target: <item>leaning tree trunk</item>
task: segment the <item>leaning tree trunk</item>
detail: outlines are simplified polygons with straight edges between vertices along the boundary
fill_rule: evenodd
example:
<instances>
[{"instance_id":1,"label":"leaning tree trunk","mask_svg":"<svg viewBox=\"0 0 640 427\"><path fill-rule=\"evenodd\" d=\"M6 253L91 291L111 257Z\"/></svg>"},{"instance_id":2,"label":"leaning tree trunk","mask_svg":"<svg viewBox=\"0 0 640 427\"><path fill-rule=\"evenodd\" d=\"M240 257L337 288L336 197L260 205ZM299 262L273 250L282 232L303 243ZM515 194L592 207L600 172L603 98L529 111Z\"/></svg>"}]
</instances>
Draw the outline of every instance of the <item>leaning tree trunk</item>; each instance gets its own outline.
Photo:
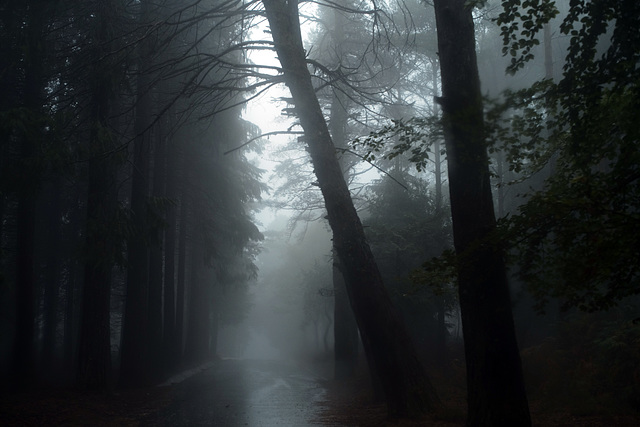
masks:
<instances>
[{"instance_id":1,"label":"leaning tree trunk","mask_svg":"<svg viewBox=\"0 0 640 427\"><path fill-rule=\"evenodd\" d=\"M334 308L334 379L344 379L354 377L358 359L359 336L358 329L350 304L343 272L338 258L336 255L333 264Z\"/></svg>"},{"instance_id":2,"label":"leaning tree trunk","mask_svg":"<svg viewBox=\"0 0 640 427\"><path fill-rule=\"evenodd\" d=\"M351 308L344 277L335 248L333 248L334 322L334 379L346 379L354 376L357 367L360 338L357 324ZM333 141L337 148L346 148L347 142L348 110L349 99L341 91L334 89L331 97L329 125L329 130ZM334 41L334 45L337 49L346 42L345 29L348 23L344 15L344 11L334 8L331 16L329 31ZM345 160L346 157L343 152L339 159L340 164L347 181L350 169L348 164ZM377 398L382 399L382 391L377 387L373 387ZM376 374L372 372L372 383L376 385L380 383L375 380ZM335 67L339 64L331 64Z\"/></svg>"},{"instance_id":3,"label":"leaning tree trunk","mask_svg":"<svg viewBox=\"0 0 640 427\"><path fill-rule=\"evenodd\" d=\"M371 350L376 370L380 376L390 417L400 417L415 416L433 409L438 403L438 398L417 356L414 346L398 313L393 307L366 239L341 170L331 138L308 71L300 31L297 0L263 0L277 53L283 69L285 80L292 94L295 109L305 133L305 138L317 179L324 198L336 250L344 268L350 301L366 348Z\"/></svg>"},{"instance_id":4,"label":"leaning tree trunk","mask_svg":"<svg viewBox=\"0 0 640 427\"><path fill-rule=\"evenodd\" d=\"M360 339L357 325L350 305L344 276L340 261L334 248L333 274L334 296L334 375L335 379L343 379L353 377L357 366L358 356L358 350ZM346 143L346 130L348 115L345 105L347 101L336 92L332 97L331 105L330 132L334 143L339 147L344 147ZM340 164L344 174L348 173L343 160ZM339 36L341 32L338 32L335 36ZM378 383L374 380L374 384Z\"/></svg>"},{"instance_id":5,"label":"leaning tree trunk","mask_svg":"<svg viewBox=\"0 0 640 427\"><path fill-rule=\"evenodd\" d=\"M484 137L481 93L476 59L474 27L471 10L467 0L434 0L435 6L443 96L439 101L443 110L450 188L450 195L455 249L458 256L458 284L464 336L468 389L468 426L527 426L531 424L515 333L505 266L500 248L486 239L494 231L496 223L491 192L488 159Z\"/></svg>"}]
</instances>

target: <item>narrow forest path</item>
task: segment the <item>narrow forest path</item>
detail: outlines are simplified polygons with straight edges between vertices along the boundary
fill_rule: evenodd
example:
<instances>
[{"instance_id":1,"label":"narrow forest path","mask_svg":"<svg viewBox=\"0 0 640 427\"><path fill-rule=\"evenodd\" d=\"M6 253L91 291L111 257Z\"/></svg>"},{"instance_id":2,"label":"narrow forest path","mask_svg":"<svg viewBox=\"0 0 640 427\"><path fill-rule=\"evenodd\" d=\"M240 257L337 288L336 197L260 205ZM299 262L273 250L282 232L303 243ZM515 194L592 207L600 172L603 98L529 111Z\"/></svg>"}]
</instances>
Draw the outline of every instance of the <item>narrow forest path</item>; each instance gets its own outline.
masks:
<instances>
[{"instance_id":1,"label":"narrow forest path","mask_svg":"<svg viewBox=\"0 0 640 427\"><path fill-rule=\"evenodd\" d=\"M302 426L327 425L320 421L319 415L326 392L322 384L323 377L307 368L293 363L280 361L227 359L217 361L204 371L174 386L173 398L170 404L151 417L147 418L141 425L150 426Z\"/></svg>"}]
</instances>

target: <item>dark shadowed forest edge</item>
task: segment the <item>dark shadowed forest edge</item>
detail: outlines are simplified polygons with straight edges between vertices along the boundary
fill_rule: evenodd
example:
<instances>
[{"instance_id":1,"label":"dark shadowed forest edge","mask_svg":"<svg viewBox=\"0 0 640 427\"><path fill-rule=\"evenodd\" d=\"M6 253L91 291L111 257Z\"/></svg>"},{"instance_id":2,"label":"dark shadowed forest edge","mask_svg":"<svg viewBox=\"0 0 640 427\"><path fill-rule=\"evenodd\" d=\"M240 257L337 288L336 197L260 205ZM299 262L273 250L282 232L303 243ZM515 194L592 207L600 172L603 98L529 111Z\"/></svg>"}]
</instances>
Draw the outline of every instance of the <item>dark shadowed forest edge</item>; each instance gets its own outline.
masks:
<instances>
[{"instance_id":1,"label":"dark shadowed forest edge","mask_svg":"<svg viewBox=\"0 0 640 427\"><path fill-rule=\"evenodd\" d=\"M429 369L429 373L444 404L443 409L434 415L415 420L389 420L383 403L375 403L372 396L370 380L363 372L351 379L343 381L330 381L325 384L328 390L327 397L320 419L328 425L361 426L436 426L449 427L466 425L466 392L464 382L464 362L454 357L454 362L448 370ZM584 397L590 393L583 388L562 394L544 391L559 386L554 381L552 370L541 376L539 389L529 393L533 426L548 427L573 426L598 427L621 426L637 426L640 422L640 414L628 408L622 409L613 403L614 396L607 395ZM525 361L525 377L530 378L533 373L529 371ZM463 357L459 349L451 349L453 356L458 351L458 356ZM547 360L548 364L561 363L561 360ZM564 390L569 390L571 384L565 384ZM584 364L590 363L585 359Z\"/></svg>"},{"instance_id":2,"label":"dark shadowed forest edge","mask_svg":"<svg viewBox=\"0 0 640 427\"><path fill-rule=\"evenodd\" d=\"M163 422L162 411L180 398L178 391L180 381L172 384L111 392L81 392L66 388L52 388L15 394L4 394L0 396L0 425L15 426L41 426L45 425L138 426L169 425ZM321 386L326 389L325 399L319 403L319 413L311 422L332 426L395 426L399 427L426 426L451 427L465 425L466 411L464 376L461 348L450 348L453 363L445 370L428 369L444 404L443 409L433 415L414 420L389 420L384 402L375 403L365 361L361 359L355 376L345 380L321 380ZM634 427L640 425L640 414L628 408L623 409L613 403L617 397L605 391L598 395L580 387L564 394L557 390L558 385L554 384L553 371L549 370L538 377L538 389L529 395L533 426L548 427L574 426L587 427ZM548 367L568 362L549 358L543 363L538 360L538 364ZM191 369L185 377L202 373L209 365L221 362L213 361L203 367ZM529 372L543 367L525 364L525 376L530 379L534 372ZM327 362L316 362L315 368L320 371L327 371ZM536 352L534 348L525 350L523 358L527 361L526 353ZM594 367L593 377L603 374ZM594 379L587 376L583 380L584 385ZM569 390L571 384L565 384L564 391ZM589 364L589 360L583 360L578 363Z\"/></svg>"},{"instance_id":3,"label":"dark shadowed forest edge","mask_svg":"<svg viewBox=\"0 0 640 427\"><path fill-rule=\"evenodd\" d=\"M107 426L137 426L151 414L155 413L171 400L172 387L152 387L141 389L135 389L109 394L100 392L86 393L69 390L44 390L3 396L0 405L0 424L10 426L76 425Z\"/></svg>"}]
</instances>

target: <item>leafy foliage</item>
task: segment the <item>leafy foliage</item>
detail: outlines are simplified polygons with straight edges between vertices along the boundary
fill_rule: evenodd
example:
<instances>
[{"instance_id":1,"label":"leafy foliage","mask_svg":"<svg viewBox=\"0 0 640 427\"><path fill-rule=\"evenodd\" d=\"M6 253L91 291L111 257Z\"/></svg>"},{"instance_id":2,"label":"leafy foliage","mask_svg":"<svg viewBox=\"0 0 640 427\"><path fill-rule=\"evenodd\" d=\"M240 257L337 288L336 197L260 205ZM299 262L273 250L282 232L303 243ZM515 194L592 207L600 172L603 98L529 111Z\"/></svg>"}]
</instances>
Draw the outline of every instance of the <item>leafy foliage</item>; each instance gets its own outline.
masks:
<instances>
[{"instance_id":1,"label":"leafy foliage","mask_svg":"<svg viewBox=\"0 0 640 427\"><path fill-rule=\"evenodd\" d=\"M425 259L429 259L441 254L444 249L451 246L451 226L448 210L438 206L430 187L425 180L411 176L407 171L396 168L391 172L395 179L385 177L370 187L368 197L368 211L370 215L365 221L367 235L385 282L395 303L399 306L407 321L417 343L425 349L432 347L437 328L435 314L439 310L451 310L456 301L455 290L452 286L451 277L440 273L441 270L431 269L423 263ZM396 179L403 183L408 189L400 188Z\"/></svg>"},{"instance_id":2,"label":"leafy foliage","mask_svg":"<svg viewBox=\"0 0 640 427\"><path fill-rule=\"evenodd\" d=\"M537 297L540 307L550 297L561 298L565 308L573 306L590 311L610 308L623 298L640 292L640 241L636 231L640 225L640 188L637 184L640 177L640 135L636 121L640 111L638 69L640 49L635 28L640 24L638 4L634 2L572 2L560 28L563 33L571 37L562 79L557 83L542 81L522 91L507 94L500 113L494 116L495 110L489 115L494 134L508 154L514 170L534 172L546 166L552 173L541 190L531 192L517 214L501 223L506 235L517 250L513 252L523 278ZM492 119L499 115L506 121L504 128Z\"/></svg>"},{"instance_id":3,"label":"leafy foliage","mask_svg":"<svg viewBox=\"0 0 640 427\"><path fill-rule=\"evenodd\" d=\"M536 38L537 34L549 20L557 15L558 11L553 0L508 0L502 2L503 10L496 21L501 27L501 32L503 39L502 54L511 56L511 62L508 68L509 72L514 73L523 68L526 63L534 58L533 49L539 44L539 40Z\"/></svg>"},{"instance_id":4,"label":"leafy foliage","mask_svg":"<svg viewBox=\"0 0 640 427\"><path fill-rule=\"evenodd\" d=\"M350 144L355 148L365 148L364 160L372 162L380 157L390 161L400 155L409 154L408 161L415 165L418 171L424 171L432 154L431 145L437 139L442 140L442 128L440 120L436 117L414 117L409 120L395 119L389 124L376 131L371 132L367 137L354 139ZM389 141L393 141L393 145L388 146Z\"/></svg>"},{"instance_id":5,"label":"leafy foliage","mask_svg":"<svg viewBox=\"0 0 640 427\"><path fill-rule=\"evenodd\" d=\"M434 294L440 296L444 296L451 301L451 306L457 298L454 287L457 282L457 268L456 270L457 258L454 249L445 249L439 256L429 259L423 263L420 269L417 269L412 272L410 278L413 283L421 287L429 287Z\"/></svg>"}]
</instances>

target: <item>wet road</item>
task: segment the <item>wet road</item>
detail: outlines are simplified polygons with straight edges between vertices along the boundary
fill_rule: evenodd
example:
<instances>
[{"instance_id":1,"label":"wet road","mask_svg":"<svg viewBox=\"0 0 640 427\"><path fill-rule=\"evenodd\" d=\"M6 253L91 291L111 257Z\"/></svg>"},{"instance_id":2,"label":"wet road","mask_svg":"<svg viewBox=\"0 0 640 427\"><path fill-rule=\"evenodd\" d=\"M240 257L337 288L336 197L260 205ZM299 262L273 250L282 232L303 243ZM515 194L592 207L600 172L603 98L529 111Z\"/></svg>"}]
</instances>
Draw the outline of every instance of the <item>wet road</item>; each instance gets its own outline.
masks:
<instances>
[{"instance_id":1,"label":"wet road","mask_svg":"<svg viewBox=\"0 0 640 427\"><path fill-rule=\"evenodd\" d=\"M324 425L318 420L319 409L324 397L325 391L320 384L320 377L308 369L287 362L256 360L222 360L216 362L209 368L177 385L176 400L154 419L144 424L150 426L219 426L223 427L246 426L305 426Z\"/></svg>"}]
</instances>

